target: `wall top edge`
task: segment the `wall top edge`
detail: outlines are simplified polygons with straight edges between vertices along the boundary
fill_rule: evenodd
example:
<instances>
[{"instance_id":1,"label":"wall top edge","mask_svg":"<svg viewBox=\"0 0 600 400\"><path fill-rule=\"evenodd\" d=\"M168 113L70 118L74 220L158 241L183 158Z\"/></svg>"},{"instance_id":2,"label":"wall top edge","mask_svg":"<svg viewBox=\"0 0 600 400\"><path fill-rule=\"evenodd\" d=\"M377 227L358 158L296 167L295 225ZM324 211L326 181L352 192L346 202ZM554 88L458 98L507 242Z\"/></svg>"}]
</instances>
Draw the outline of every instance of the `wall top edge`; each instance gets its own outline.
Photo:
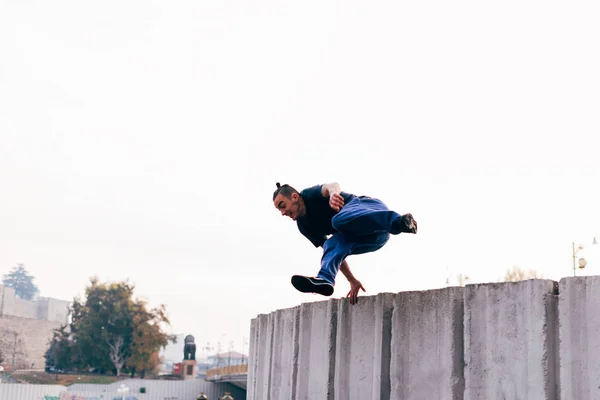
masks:
<instances>
[{"instance_id":1,"label":"wall top edge","mask_svg":"<svg viewBox=\"0 0 600 400\"><path fill-rule=\"evenodd\" d=\"M358 299L367 299L374 302L377 298L388 297L404 296L416 293L432 293L450 291L464 291L465 289L471 291L480 288L489 288L496 289L504 286L529 285L538 283L542 285L546 285L555 289L560 284L570 281L578 281L595 280L600 279L600 275L595 276L575 277L569 277L561 278L559 282L549 279L531 279L515 282L489 282L468 284L464 287L458 286L451 286L439 288L420 290L412 290L397 292L384 292L369 296L362 296ZM321 301L309 302L304 303L291 307L281 309L277 309L266 313L259 313L252 321L282 312L288 312L299 309L303 306L309 306L322 307L332 302L339 303L348 302L348 298L343 297L339 298L332 298Z\"/></svg>"}]
</instances>

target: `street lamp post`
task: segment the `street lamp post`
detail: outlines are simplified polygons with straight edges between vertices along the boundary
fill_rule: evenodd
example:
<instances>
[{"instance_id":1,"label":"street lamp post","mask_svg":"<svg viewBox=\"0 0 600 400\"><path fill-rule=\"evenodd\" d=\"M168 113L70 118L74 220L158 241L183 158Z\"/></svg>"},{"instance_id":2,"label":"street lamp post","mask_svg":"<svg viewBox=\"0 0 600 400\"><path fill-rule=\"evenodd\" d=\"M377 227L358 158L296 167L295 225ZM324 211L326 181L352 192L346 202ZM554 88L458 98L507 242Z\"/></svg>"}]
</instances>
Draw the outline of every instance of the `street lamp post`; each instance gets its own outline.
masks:
<instances>
[{"instance_id":1,"label":"street lamp post","mask_svg":"<svg viewBox=\"0 0 600 400\"><path fill-rule=\"evenodd\" d=\"M581 251L582 251L584 247L582 245L578 245L576 248L575 242L572 242L572 247L573 269L573 276L576 276L576 272L577 268L582 269L587 265L587 261L583 258L579 258L578 262L577 259L577 254ZM596 237L594 237L592 244L593 245L597 245L598 243L596 239Z\"/></svg>"},{"instance_id":2,"label":"street lamp post","mask_svg":"<svg viewBox=\"0 0 600 400\"><path fill-rule=\"evenodd\" d=\"M572 242L572 248L573 268L573 276L576 276L577 260L576 262L577 255L579 251L583 250L583 246L581 245L580 245L576 248L575 242Z\"/></svg>"}]
</instances>

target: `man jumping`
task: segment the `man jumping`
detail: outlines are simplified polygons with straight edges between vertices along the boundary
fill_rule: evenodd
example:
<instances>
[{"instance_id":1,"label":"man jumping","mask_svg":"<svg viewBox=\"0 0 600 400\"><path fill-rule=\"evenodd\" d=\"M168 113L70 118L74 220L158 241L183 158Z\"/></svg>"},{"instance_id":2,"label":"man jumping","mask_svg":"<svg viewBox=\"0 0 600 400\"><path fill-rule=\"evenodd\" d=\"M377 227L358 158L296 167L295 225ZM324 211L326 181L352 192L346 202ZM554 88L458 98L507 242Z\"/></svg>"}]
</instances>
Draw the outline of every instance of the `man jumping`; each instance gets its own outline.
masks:
<instances>
[{"instance_id":1,"label":"man jumping","mask_svg":"<svg viewBox=\"0 0 600 400\"><path fill-rule=\"evenodd\" d=\"M302 293L316 293L326 296L333 295L336 275L340 269L350 283L351 288L347 296L353 305L356 301L359 290L365 290L360 281L355 278L350 270L346 259L348 255L373 252L384 246L392 235L403 233L417 233L417 224L411 214L401 215L391 210L380 200L364 196L358 196L343 192L337 183L318 185L305 189L300 192L287 184L281 185L277 182L277 188L273 194L274 205L282 214L297 222L298 230L317 247L324 247L320 271L316 277L294 275L291 280L292 285Z\"/></svg>"}]
</instances>

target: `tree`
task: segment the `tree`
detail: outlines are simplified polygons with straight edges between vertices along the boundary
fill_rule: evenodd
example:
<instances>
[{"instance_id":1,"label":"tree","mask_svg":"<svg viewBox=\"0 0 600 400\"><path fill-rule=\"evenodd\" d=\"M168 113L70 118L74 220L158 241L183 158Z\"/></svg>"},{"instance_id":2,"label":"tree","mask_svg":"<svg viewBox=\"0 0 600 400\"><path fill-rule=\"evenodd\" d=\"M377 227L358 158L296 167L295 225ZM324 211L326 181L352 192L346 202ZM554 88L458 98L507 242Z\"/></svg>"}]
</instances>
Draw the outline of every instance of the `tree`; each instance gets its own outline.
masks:
<instances>
[{"instance_id":1,"label":"tree","mask_svg":"<svg viewBox=\"0 0 600 400\"><path fill-rule=\"evenodd\" d=\"M62 333L57 331L51 345L54 350L48 354L52 361L68 359L70 368L93 369L99 372L112 371L118 376L127 368L134 372L136 370L143 372L154 369L156 362L152 355L168 344L170 336L162 331L162 324L169 324L164 306L149 310L145 302L133 298L134 286L126 282L110 283L101 283L93 277L91 285L86 288L84 299L75 298L70 309L71 318L70 334L67 340ZM69 352L68 357L63 354Z\"/></svg>"},{"instance_id":2,"label":"tree","mask_svg":"<svg viewBox=\"0 0 600 400\"><path fill-rule=\"evenodd\" d=\"M54 331L49 347L45 354L46 367L52 367L63 370L70 368L73 362L73 345L70 338L70 334L67 329L67 325L64 325Z\"/></svg>"},{"instance_id":3,"label":"tree","mask_svg":"<svg viewBox=\"0 0 600 400\"><path fill-rule=\"evenodd\" d=\"M133 322L134 330L131 348L131 356L127 362L127 366L140 373L141 377L144 378L147 371L154 371L159 363L158 352L167 345L169 341L175 342L175 337L170 336L161 330L161 324L169 324L164 305L148 311L146 302L141 301L135 304L136 310Z\"/></svg>"},{"instance_id":4,"label":"tree","mask_svg":"<svg viewBox=\"0 0 600 400\"><path fill-rule=\"evenodd\" d=\"M75 298L72 307L72 318L71 329L77 341L76 351L79 357L79 367L90 367L103 371L112 370L119 374L124 362L130 355L130 347L133 330L132 322L133 316L133 286L125 282L115 283L100 283L94 278L86 289L86 297L85 301Z\"/></svg>"},{"instance_id":5,"label":"tree","mask_svg":"<svg viewBox=\"0 0 600 400\"><path fill-rule=\"evenodd\" d=\"M110 351L109 355L110 359L114 366L116 370L116 375L120 377L121 370L126 360L126 355L125 340L123 336L118 336L111 341L111 339L106 339L109 345Z\"/></svg>"},{"instance_id":6,"label":"tree","mask_svg":"<svg viewBox=\"0 0 600 400\"><path fill-rule=\"evenodd\" d=\"M507 270L504 279L505 282L515 282L530 279L539 279L543 276L534 270L525 270L515 266L511 269Z\"/></svg>"},{"instance_id":7,"label":"tree","mask_svg":"<svg viewBox=\"0 0 600 400\"><path fill-rule=\"evenodd\" d=\"M14 288L16 296L26 300L31 300L39 291L38 287L34 283L34 277L27 272L23 264L19 264L3 277L3 284L7 287Z\"/></svg>"},{"instance_id":8,"label":"tree","mask_svg":"<svg viewBox=\"0 0 600 400\"><path fill-rule=\"evenodd\" d=\"M4 345L5 347L4 341L2 340L0 340L0 365L4 362L5 358L4 351L5 353Z\"/></svg>"}]
</instances>

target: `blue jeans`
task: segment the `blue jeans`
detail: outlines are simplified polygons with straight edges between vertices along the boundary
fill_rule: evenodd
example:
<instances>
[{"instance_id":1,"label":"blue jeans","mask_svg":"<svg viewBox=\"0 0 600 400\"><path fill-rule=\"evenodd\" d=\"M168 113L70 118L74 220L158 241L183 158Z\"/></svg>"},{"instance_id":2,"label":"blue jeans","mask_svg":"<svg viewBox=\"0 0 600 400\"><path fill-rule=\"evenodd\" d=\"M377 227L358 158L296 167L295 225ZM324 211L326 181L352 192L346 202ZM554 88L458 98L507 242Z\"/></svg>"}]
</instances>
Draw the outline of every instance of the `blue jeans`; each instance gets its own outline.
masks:
<instances>
[{"instance_id":1,"label":"blue jeans","mask_svg":"<svg viewBox=\"0 0 600 400\"><path fill-rule=\"evenodd\" d=\"M389 239L392 222L401 216L397 213L388 209L386 205L379 200L371 198L360 198L356 197L347 204L332 218L332 225L336 232L325 242L320 271L317 277L325 280L334 285L336 276L342 263L348 255L361 254L376 251L385 245Z\"/></svg>"}]
</instances>

